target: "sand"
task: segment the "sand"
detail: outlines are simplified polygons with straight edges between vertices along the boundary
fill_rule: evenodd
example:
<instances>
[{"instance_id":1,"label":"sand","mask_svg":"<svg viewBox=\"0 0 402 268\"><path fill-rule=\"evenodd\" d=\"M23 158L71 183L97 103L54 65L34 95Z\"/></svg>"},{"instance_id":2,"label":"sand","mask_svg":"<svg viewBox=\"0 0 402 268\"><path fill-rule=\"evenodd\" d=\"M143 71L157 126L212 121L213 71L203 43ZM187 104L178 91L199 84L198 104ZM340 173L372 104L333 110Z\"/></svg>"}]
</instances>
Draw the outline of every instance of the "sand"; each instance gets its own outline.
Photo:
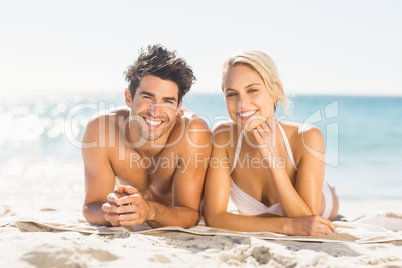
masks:
<instances>
[{"instance_id":1,"label":"sand","mask_svg":"<svg viewBox=\"0 0 402 268\"><path fill-rule=\"evenodd\" d=\"M86 224L79 211L58 211L46 209L24 212L5 206L0 206L0 267L117 267L121 266L134 267L298 267L402 267L402 200L378 201L369 201L343 202L341 211L351 222L335 222L337 233L330 237L319 237L315 242L313 238L305 237L294 238L287 236L272 234L262 234L232 233L214 229L215 235L206 234L202 228L193 230L192 234L173 228L166 230L149 230L145 228L141 233L129 231L125 228L100 228ZM355 239L346 239L345 233Z\"/></svg>"}]
</instances>

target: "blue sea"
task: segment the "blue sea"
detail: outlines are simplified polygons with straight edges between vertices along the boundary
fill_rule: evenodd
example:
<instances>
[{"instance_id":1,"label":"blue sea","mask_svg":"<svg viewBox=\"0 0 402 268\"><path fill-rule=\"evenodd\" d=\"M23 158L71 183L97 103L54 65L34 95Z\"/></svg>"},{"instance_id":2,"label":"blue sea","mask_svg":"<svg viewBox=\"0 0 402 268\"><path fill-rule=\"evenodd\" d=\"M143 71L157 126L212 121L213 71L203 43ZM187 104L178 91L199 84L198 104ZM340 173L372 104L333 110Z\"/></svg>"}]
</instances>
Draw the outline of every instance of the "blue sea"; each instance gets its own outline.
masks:
<instances>
[{"instance_id":1,"label":"blue sea","mask_svg":"<svg viewBox=\"0 0 402 268\"><path fill-rule=\"evenodd\" d=\"M96 93L86 94L78 93L54 95L40 95L29 94L19 98L4 98L0 100L0 204L27 208L48 207L60 209L80 209L84 195L84 173L80 148L81 135L89 117L104 110L125 105L123 92ZM326 145L326 180L335 187L341 200L402 200L402 97L325 96L299 95L290 98L293 103L293 108L286 116L278 110L277 119L316 125L323 131ZM219 121L229 120L222 94L203 94L189 93L184 100L184 106L205 118L212 128Z\"/></svg>"}]
</instances>

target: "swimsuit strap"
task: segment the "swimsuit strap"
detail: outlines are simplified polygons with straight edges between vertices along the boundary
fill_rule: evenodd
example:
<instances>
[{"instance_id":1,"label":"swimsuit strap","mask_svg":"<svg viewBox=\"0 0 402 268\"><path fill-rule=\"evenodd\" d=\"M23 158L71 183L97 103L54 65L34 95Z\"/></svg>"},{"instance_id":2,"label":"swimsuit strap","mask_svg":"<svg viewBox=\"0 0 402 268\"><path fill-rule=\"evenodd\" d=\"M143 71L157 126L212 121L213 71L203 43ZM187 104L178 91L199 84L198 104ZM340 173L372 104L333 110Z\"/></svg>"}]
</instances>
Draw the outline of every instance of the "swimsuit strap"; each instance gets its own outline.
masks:
<instances>
[{"instance_id":1,"label":"swimsuit strap","mask_svg":"<svg viewBox=\"0 0 402 268\"><path fill-rule=\"evenodd\" d=\"M297 172L297 168L292 151L286 134L284 130L278 121L278 126L283 138L285 147L289 158L292 165ZM242 144L243 137L244 133L245 130L241 130L240 134L239 135L238 141L235 153L233 165L231 170L231 174L235 168L237 164L238 158L239 160L240 151Z\"/></svg>"},{"instance_id":2,"label":"swimsuit strap","mask_svg":"<svg viewBox=\"0 0 402 268\"><path fill-rule=\"evenodd\" d=\"M231 170L231 174L232 173L236 166L238 159L239 159L240 151L242 144L243 137L244 133L244 129L243 131L242 129L239 135L238 141L235 153L233 165Z\"/></svg>"},{"instance_id":3,"label":"swimsuit strap","mask_svg":"<svg viewBox=\"0 0 402 268\"><path fill-rule=\"evenodd\" d=\"M285 132L281 125L280 126L279 122L278 120L278 125L281 133L283 137L284 142L287 153L292 165L297 172L297 167L292 153L291 148L289 143Z\"/></svg>"},{"instance_id":4,"label":"swimsuit strap","mask_svg":"<svg viewBox=\"0 0 402 268\"><path fill-rule=\"evenodd\" d=\"M323 183L323 187L322 192L324 196L325 202L325 208L322 217L328 219L329 219L330 216L333 208L333 198L331 190L328 184L324 181Z\"/></svg>"}]
</instances>

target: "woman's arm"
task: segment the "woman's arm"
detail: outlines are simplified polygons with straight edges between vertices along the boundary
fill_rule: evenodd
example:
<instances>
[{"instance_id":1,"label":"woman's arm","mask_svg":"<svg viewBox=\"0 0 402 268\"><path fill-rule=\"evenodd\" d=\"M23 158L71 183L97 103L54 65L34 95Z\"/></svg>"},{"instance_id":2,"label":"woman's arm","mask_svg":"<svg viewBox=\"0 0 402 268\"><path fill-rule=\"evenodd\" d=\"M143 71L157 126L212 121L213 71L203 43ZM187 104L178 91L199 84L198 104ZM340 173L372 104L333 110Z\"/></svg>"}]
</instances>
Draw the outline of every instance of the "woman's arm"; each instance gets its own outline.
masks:
<instances>
[{"instance_id":1,"label":"woman's arm","mask_svg":"<svg viewBox=\"0 0 402 268\"><path fill-rule=\"evenodd\" d=\"M299 131L300 141L296 147L297 151L301 152L301 157L299 162L295 186L293 186L284 168L277 168L269 165L268 171L272 179L280 206L285 216L292 217L299 217L311 215L318 215L322 191L322 185L323 181L325 164L323 159L324 153L324 142L322 134L318 128L314 127L309 127ZM268 145L260 149L261 153L265 157L271 154L277 153L277 147L270 143L276 139L272 139L272 135L278 135L276 128L277 124L271 123L268 119L267 123L258 128L254 134L259 145Z\"/></svg>"},{"instance_id":2,"label":"woman's arm","mask_svg":"<svg viewBox=\"0 0 402 268\"><path fill-rule=\"evenodd\" d=\"M314 235L327 234L333 231L334 228L331 222L318 216L313 216L297 218L269 217L265 217L268 215L250 216L239 215L227 212L227 208L230 194L230 170L229 159L227 150L222 144L228 144L229 134L218 130L213 132L216 133L214 146L206 180L204 199L204 213L205 221L207 226L239 231L264 231L288 234L293 235Z\"/></svg>"},{"instance_id":3,"label":"woman's arm","mask_svg":"<svg viewBox=\"0 0 402 268\"><path fill-rule=\"evenodd\" d=\"M311 210L313 214L319 214L320 203L322 195L322 189L324 181L325 169L325 153L324 138L319 128L313 126L309 126L299 130L300 139L301 141L297 148L301 153L300 161L299 161L295 187L295 189L307 205Z\"/></svg>"}]
</instances>

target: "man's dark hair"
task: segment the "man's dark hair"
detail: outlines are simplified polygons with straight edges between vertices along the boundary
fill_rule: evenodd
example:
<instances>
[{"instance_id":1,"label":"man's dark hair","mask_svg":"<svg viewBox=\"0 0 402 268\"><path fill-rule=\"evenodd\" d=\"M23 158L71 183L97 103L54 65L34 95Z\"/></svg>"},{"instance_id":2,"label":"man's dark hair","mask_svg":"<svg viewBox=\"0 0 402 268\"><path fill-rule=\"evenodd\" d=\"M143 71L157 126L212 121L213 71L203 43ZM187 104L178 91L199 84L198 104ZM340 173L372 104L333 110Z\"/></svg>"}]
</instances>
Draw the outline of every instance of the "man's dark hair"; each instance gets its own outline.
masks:
<instances>
[{"instance_id":1,"label":"man's dark hair","mask_svg":"<svg viewBox=\"0 0 402 268\"><path fill-rule=\"evenodd\" d=\"M191 86L196 79L190 66L188 66L184 59L176 57L176 51L170 51L160 44L157 44L152 46L148 46L146 50L142 49L137 59L133 65L129 66L127 70L124 74L126 79L129 84L128 88L133 99L141 78L147 75L152 75L160 78L164 80L168 80L174 82L178 85L178 102L180 102L185 94L190 90Z\"/></svg>"}]
</instances>

